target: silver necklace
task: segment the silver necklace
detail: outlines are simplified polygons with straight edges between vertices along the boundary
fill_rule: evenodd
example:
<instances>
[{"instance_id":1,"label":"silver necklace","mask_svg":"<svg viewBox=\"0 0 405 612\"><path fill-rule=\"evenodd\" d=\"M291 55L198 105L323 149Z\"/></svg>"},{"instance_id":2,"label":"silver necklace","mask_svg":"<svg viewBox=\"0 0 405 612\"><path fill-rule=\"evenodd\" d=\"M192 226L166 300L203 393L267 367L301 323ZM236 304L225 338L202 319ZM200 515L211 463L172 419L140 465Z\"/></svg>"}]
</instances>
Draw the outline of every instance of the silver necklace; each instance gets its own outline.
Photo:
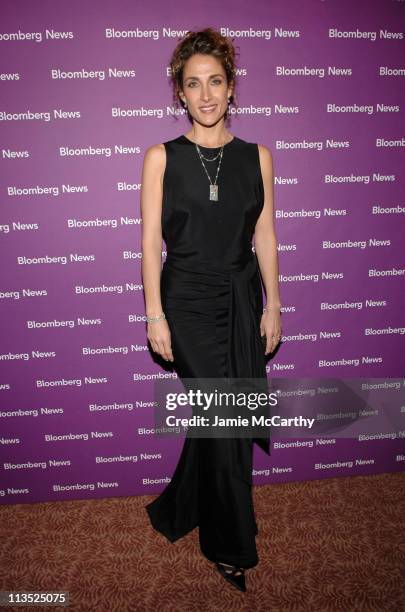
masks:
<instances>
[{"instance_id":1,"label":"silver necklace","mask_svg":"<svg viewBox=\"0 0 405 612\"><path fill-rule=\"evenodd\" d=\"M224 146L225 142L221 148L217 155L213 158L206 158L201 152L199 147L197 143L195 143L196 149L204 169L208 178L209 184L210 185L209 198L210 201L218 201L219 198L217 180L218 176L221 165ZM205 166L203 159L207 161L215 161L219 156L219 161L215 179L213 184L210 177L210 176Z\"/></svg>"},{"instance_id":2,"label":"silver necklace","mask_svg":"<svg viewBox=\"0 0 405 612\"><path fill-rule=\"evenodd\" d=\"M211 161L215 161L220 155L223 148L222 146L221 150L214 156L216 157L210 158L206 158L203 154L199 148L198 144L197 146L200 153L200 156L205 160L210 162Z\"/></svg>"}]
</instances>

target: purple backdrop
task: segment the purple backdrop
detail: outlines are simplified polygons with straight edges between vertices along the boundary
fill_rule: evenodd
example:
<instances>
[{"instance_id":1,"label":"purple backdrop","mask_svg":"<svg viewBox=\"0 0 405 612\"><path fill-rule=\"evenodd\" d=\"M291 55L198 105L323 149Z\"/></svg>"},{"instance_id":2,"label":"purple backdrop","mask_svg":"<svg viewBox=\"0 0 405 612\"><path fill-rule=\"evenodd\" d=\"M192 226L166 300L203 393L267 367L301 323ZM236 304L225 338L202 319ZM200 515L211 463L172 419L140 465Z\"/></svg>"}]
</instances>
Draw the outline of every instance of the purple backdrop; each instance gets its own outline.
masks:
<instances>
[{"instance_id":1,"label":"purple backdrop","mask_svg":"<svg viewBox=\"0 0 405 612\"><path fill-rule=\"evenodd\" d=\"M152 424L154 380L174 376L155 361L147 346L141 277L140 214L139 198L142 158L148 145L174 138L190 129L186 116L174 119L168 68L171 52L185 31L212 26L233 39L238 51L237 112L232 113L231 133L269 147L274 156L276 221L279 244L283 344L268 365L269 377L402 377L404 373L404 254L400 244L404 233L404 2L295 1L203 1L172 6L162 1L71 2L2 1L0 34L1 90L1 253L0 500L5 503L158 493L169 479L176 464L181 442L141 433ZM340 439L334 445L273 449L271 458L255 448L255 483L263 483L404 470L404 430L393 439L362 442Z\"/></svg>"}]
</instances>

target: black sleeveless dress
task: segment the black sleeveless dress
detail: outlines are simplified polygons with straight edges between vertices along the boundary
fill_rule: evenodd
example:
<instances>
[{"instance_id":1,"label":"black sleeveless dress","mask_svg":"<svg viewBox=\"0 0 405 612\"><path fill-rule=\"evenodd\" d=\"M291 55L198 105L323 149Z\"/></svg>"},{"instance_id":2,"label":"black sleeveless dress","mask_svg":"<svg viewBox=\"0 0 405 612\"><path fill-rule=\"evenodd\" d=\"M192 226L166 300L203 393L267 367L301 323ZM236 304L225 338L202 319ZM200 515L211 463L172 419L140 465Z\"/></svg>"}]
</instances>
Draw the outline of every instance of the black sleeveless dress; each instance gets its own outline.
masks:
<instances>
[{"instance_id":1,"label":"black sleeveless dress","mask_svg":"<svg viewBox=\"0 0 405 612\"><path fill-rule=\"evenodd\" d=\"M170 330L175 369L180 378L215 378L219 377L267 379L264 351L261 342L259 325L263 310L262 287L257 257L251 249L255 225L264 205L264 192L257 144L235 137L225 145L217 182L219 190L218 201L209 200L209 182L194 143L183 135L164 143L166 154L166 167L163 180L162 233L168 250L161 277L161 300ZM247 568L254 567L258 562L255 538L257 530L251 492L253 441L270 455L270 437L253 438L185 438L182 451L171 481L159 496L146 507L152 525L173 543L198 525L201 551L208 559ZM215 178L218 160L211 162L203 160L213 183ZM220 148L199 147L206 158L213 158Z\"/></svg>"}]
</instances>

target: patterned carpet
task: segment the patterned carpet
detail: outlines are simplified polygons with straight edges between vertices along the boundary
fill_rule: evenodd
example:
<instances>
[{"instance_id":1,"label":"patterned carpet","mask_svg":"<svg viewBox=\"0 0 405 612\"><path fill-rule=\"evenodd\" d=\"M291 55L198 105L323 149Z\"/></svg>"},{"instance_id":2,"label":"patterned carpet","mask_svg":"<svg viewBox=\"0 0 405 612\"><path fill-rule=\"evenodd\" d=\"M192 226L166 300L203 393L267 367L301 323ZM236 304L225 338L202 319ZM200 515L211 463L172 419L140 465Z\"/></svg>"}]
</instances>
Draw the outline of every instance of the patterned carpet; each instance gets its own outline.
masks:
<instances>
[{"instance_id":1,"label":"patterned carpet","mask_svg":"<svg viewBox=\"0 0 405 612\"><path fill-rule=\"evenodd\" d=\"M65 590L70 592L70 610L90 612L158 611L163 612L222 611L313 612L404 612L405 606L405 473L392 473L254 487L253 492L259 532L257 539L259 565L247 572L248 593L241 593L226 583L199 551L197 529L172 545L151 527L144 507L154 496L0 506L1 530L0 590ZM50 610L42 607L19 607L19 610Z\"/></svg>"}]
</instances>

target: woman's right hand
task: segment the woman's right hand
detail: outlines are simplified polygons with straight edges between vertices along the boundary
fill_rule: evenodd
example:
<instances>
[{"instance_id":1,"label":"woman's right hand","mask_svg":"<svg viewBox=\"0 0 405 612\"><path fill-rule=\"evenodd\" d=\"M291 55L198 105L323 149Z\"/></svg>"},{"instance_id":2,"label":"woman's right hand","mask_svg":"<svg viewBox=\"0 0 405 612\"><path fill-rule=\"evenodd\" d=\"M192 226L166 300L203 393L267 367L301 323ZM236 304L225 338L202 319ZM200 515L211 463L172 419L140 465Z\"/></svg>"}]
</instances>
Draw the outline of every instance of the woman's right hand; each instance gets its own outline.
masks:
<instances>
[{"instance_id":1,"label":"woman's right hand","mask_svg":"<svg viewBox=\"0 0 405 612\"><path fill-rule=\"evenodd\" d=\"M174 361L171 345L171 334L167 320L164 319L159 321L147 324L147 337L151 344L153 351L159 354L167 361Z\"/></svg>"}]
</instances>

